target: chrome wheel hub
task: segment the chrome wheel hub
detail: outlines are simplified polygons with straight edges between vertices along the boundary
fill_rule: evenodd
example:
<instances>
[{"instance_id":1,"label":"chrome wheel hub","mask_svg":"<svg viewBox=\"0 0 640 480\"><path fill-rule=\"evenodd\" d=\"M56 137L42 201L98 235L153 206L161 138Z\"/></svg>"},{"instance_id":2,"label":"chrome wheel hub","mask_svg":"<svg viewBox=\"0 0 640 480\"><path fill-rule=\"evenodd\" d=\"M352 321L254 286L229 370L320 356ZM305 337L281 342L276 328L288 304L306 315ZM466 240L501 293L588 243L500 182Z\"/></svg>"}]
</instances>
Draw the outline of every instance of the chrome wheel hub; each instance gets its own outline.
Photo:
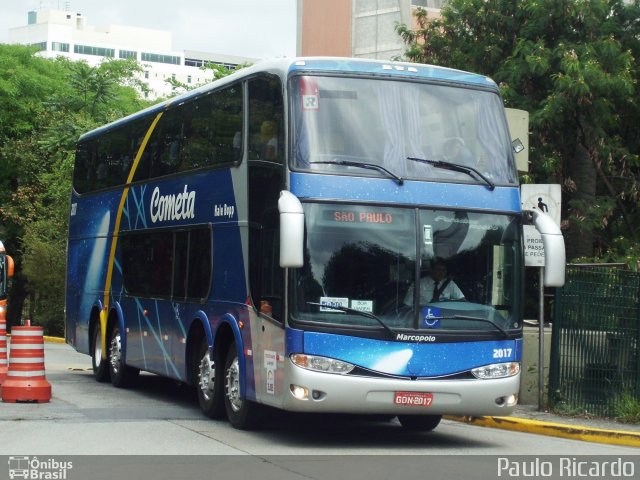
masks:
<instances>
[{"instance_id":1,"label":"chrome wheel hub","mask_svg":"<svg viewBox=\"0 0 640 480\"><path fill-rule=\"evenodd\" d=\"M234 412L238 412L242 407L242 399L240 398L239 379L239 367L237 355L230 365L226 373L226 395L229 401L230 406Z\"/></svg>"},{"instance_id":2,"label":"chrome wheel hub","mask_svg":"<svg viewBox=\"0 0 640 480\"><path fill-rule=\"evenodd\" d=\"M121 363L121 338L119 333L116 333L111 342L110 349L110 362L112 369L113 373L118 373Z\"/></svg>"},{"instance_id":3,"label":"chrome wheel hub","mask_svg":"<svg viewBox=\"0 0 640 480\"><path fill-rule=\"evenodd\" d=\"M205 400L209 400L213 397L215 381L215 364L210 358L208 351L207 351L202 358L199 366L198 377L198 385Z\"/></svg>"}]
</instances>

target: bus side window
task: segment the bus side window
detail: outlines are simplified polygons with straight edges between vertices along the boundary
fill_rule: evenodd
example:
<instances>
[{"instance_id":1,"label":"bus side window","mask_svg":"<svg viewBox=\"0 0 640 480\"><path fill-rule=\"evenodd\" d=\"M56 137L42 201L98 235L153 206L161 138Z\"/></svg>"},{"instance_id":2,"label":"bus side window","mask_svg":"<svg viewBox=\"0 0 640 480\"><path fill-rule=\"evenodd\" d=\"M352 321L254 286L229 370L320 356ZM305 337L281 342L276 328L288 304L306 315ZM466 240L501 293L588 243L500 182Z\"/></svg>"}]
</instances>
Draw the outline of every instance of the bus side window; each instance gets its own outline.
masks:
<instances>
[{"instance_id":1,"label":"bus side window","mask_svg":"<svg viewBox=\"0 0 640 480\"><path fill-rule=\"evenodd\" d=\"M277 206L280 192L284 187L284 139L282 87L279 78L267 76L249 80L249 119L248 184L250 229L249 234L249 260L251 293L254 304L260 309L261 302L266 302L263 314L270 310L272 318L282 321L284 272L279 265L279 216Z\"/></svg>"},{"instance_id":2,"label":"bus side window","mask_svg":"<svg viewBox=\"0 0 640 480\"><path fill-rule=\"evenodd\" d=\"M283 270L279 267L279 211L273 209L265 212L259 224L253 224L250 233L252 240L250 244L250 273L251 291L254 304L259 308L266 303L269 307L269 313L275 320L282 321L282 317L284 282Z\"/></svg>"},{"instance_id":3,"label":"bus side window","mask_svg":"<svg viewBox=\"0 0 640 480\"><path fill-rule=\"evenodd\" d=\"M283 163L284 159L284 115L281 83L276 77L260 77L249 82L249 159Z\"/></svg>"},{"instance_id":4,"label":"bus side window","mask_svg":"<svg viewBox=\"0 0 640 480\"><path fill-rule=\"evenodd\" d=\"M188 263L189 272L187 279L187 297L197 300L202 300L208 297L211 284L212 270L212 230L208 227L200 227L190 231Z\"/></svg>"},{"instance_id":5,"label":"bus side window","mask_svg":"<svg viewBox=\"0 0 640 480\"><path fill-rule=\"evenodd\" d=\"M96 140L90 140L88 141L79 142L76 152L76 164L74 170L73 184L75 191L81 194L92 191L95 187L95 150Z\"/></svg>"},{"instance_id":6,"label":"bus side window","mask_svg":"<svg viewBox=\"0 0 640 480\"><path fill-rule=\"evenodd\" d=\"M125 290L129 295L157 298L172 298L178 301L192 300L201 302L208 297L212 273L212 232L210 226L199 226L188 229L168 230L157 232L146 230L131 232L122 235L121 242L123 265L123 275Z\"/></svg>"},{"instance_id":7,"label":"bus side window","mask_svg":"<svg viewBox=\"0 0 640 480\"><path fill-rule=\"evenodd\" d=\"M174 238L174 242L173 289L172 296L175 301L182 301L189 299L196 301L201 301L208 297L211 283L212 269L212 251L211 247L212 237L212 230L207 226L205 227L198 227L188 230L177 231Z\"/></svg>"},{"instance_id":8,"label":"bus side window","mask_svg":"<svg viewBox=\"0 0 640 480\"><path fill-rule=\"evenodd\" d=\"M242 152L240 140L242 137L243 100L242 95L242 89L238 86L232 86L214 94L212 99L211 122L212 127L211 138L215 156L212 160L217 164L225 164L238 162L241 160Z\"/></svg>"}]
</instances>

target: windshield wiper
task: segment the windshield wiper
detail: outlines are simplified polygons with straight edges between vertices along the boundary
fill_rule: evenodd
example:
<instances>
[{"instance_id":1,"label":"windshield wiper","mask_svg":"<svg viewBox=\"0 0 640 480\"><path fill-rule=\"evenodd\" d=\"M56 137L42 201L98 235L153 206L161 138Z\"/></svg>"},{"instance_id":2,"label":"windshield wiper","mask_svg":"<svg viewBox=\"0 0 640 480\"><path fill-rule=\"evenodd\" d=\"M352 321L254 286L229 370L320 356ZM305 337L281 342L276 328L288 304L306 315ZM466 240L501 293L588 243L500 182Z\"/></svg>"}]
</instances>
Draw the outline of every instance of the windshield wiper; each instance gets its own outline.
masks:
<instances>
[{"instance_id":1,"label":"windshield wiper","mask_svg":"<svg viewBox=\"0 0 640 480\"><path fill-rule=\"evenodd\" d=\"M332 160L328 161L314 161L309 163L314 164L325 164L355 167L374 170L385 173L388 177L392 178L396 181L398 185L403 185L404 181L401 177L382 166L375 164L343 160Z\"/></svg>"},{"instance_id":2,"label":"windshield wiper","mask_svg":"<svg viewBox=\"0 0 640 480\"><path fill-rule=\"evenodd\" d=\"M429 317L429 320L437 320L456 319L478 321L488 323L495 327L499 331L504 334L505 338L509 338L509 333L502 327L490 319L479 317L463 315L447 315L449 316L433 317Z\"/></svg>"},{"instance_id":3,"label":"windshield wiper","mask_svg":"<svg viewBox=\"0 0 640 480\"><path fill-rule=\"evenodd\" d=\"M429 164L435 167L449 170L461 172L473 177L472 173L484 181L487 185L489 190L493 191L495 188L495 184L488 178L476 169L476 168L454 163L438 160L434 160L411 157L407 157L408 160Z\"/></svg>"},{"instance_id":4,"label":"windshield wiper","mask_svg":"<svg viewBox=\"0 0 640 480\"><path fill-rule=\"evenodd\" d=\"M350 313L370 318L376 321L394 338L397 336L397 333L388 326L385 322L375 315L367 312L346 307L338 306L331 305L331 306L325 304L314 302L306 302L307 304L312 305L318 306L348 313Z\"/></svg>"}]
</instances>

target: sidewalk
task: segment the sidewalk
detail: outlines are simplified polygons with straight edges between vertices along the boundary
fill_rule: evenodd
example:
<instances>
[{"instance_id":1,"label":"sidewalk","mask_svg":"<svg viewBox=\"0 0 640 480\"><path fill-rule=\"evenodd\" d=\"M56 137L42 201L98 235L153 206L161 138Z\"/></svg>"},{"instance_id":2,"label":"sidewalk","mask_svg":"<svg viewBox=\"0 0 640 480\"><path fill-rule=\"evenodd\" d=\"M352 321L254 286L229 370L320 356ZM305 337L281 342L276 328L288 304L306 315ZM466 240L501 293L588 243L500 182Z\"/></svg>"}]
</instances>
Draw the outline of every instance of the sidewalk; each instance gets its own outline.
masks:
<instances>
[{"instance_id":1,"label":"sidewalk","mask_svg":"<svg viewBox=\"0 0 640 480\"><path fill-rule=\"evenodd\" d=\"M510 430L585 441L635 447L640 447L640 425L627 424L619 423L612 419L570 417L566 417L543 411L538 411L536 406L528 405L518 405L511 416L505 417L446 417L450 419L480 426Z\"/></svg>"}]
</instances>

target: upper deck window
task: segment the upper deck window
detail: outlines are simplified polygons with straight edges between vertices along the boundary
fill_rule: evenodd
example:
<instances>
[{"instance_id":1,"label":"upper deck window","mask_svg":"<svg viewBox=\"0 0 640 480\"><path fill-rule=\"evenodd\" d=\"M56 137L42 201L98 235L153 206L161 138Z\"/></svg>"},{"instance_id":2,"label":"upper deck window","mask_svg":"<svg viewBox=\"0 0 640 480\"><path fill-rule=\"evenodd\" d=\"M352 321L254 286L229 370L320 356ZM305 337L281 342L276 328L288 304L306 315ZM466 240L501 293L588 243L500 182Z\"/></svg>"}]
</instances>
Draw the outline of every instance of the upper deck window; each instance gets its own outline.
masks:
<instances>
[{"instance_id":1,"label":"upper deck window","mask_svg":"<svg viewBox=\"0 0 640 480\"><path fill-rule=\"evenodd\" d=\"M466 173L437 168L425 163L408 160L408 157L451 162L474 168L498 185L515 184L517 179L502 102L496 92L446 85L376 79L310 76L300 76L292 79L293 142L292 167L326 173L379 176L384 174L376 170L359 168L352 163L362 163L378 165L403 178L423 180L470 183L482 183L479 179ZM349 162L350 166L337 164L344 161Z\"/></svg>"},{"instance_id":2,"label":"upper deck window","mask_svg":"<svg viewBox=\"0 0 640 480\"><path fill-rule=\"evenodd\" d=\"M169 108L165 111L151 135L144 151L139 151L145 136L151 127L154 115L146 115L126 121L101 133L80 141L77 149L73 183L76 191L81 194L124 185L135 167L133 181L146 181L151 179L204 168L219 168L239 163L242 157L243 102L241 85L232 85ZM139 156L139 163L133 162Z\"/></svg>"}]
</instances>

